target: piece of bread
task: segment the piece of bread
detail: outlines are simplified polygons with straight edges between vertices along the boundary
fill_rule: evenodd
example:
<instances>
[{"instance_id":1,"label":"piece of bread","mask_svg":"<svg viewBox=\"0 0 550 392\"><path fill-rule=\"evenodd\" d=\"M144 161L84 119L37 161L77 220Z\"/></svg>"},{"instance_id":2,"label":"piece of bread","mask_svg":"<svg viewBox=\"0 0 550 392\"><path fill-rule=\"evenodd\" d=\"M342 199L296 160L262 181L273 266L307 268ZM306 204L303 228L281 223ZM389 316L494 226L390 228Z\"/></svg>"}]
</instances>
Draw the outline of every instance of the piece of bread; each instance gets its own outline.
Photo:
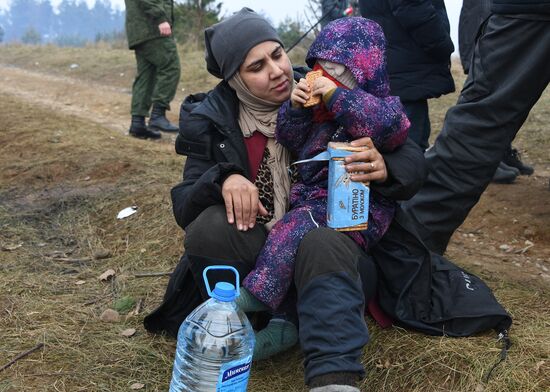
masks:
<instances>
[{"instance_id":1,"label":"piece of bread","mask_svg":"<svg viewBox=\"0 0 550 392\"><path fill-rule=\"evenodd\" d=\"M322 70L318 70L316 71L311 71L306 74L306 79L308 84L311 89L314 81L323 74ZM321 95L317 95L313 96L312 94L304 104L303 106L306 107L310 107L319 104L321 101Z\"/></svg>"}]
</instances>

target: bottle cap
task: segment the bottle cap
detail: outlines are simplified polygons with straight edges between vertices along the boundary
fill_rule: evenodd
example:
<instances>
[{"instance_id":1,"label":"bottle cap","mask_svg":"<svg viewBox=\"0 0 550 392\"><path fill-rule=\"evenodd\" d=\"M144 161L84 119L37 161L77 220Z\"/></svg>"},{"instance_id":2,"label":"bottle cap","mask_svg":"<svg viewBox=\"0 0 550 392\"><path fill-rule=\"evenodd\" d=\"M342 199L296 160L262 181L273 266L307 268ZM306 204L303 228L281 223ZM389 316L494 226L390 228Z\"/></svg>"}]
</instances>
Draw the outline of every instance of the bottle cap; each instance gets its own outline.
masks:
<instances>
[{"instance_id":1,"label":"bottle cap","mask_svg":"<svg viewBox=\"0 0 550 392\"><path fill-rule=\"evenodd\" d=\"M211 297L223 302L230 302L236 299L237 294L234 285L230 283L226 282L217 282L214 289L211 293Z\"/></svg>"}]
</instances>

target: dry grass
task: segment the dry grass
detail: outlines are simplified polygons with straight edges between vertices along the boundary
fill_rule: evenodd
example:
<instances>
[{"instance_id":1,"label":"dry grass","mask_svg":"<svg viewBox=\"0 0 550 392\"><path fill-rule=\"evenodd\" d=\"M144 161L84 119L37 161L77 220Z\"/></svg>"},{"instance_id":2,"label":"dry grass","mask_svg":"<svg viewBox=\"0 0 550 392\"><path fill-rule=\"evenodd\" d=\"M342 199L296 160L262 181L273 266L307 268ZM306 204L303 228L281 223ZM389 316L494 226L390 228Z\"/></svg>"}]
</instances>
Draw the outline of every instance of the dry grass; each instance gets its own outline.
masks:
<instances>
[{"instance_id":1,"label":"dry grass","mask_svg":"<svg viewBox=\"0 0 550 392\"><path fill-rule=\"evenodd\" d=\"M0 251L0 366L41 341L46 346L0 373L0 391L128 391L133 382L144 382L146 391L166 391L169 383L175 343L171 339L147 334L142 327L143 315L151 311L160 301L167 281L167 277L135 278L134 273L148 271L171 271L181 254L182 234L172 218L168 190L180 180L182 159L174 154L172 145L142 142L83 121L49 112L0 94L0 157L0 246L23 245L14 251ZM550 300L547 287L521 285L512 280L468 266L470 270L483 276L515 319L512 334L513 346L506 361L497 368L488 384L481 381L484 374L498 358L499 347L490 333L466 339L430 337L397 328L383 330L369 323L373 341L367 347L363 358L368 374L360 389L368 391L549 391L550 340L548 336ZM70 49L45 48L43 52L33 52L24 47L1 47L2 61L31 67L38 58L45 73L74 62L81 64L77 76L96 81L116 81L116 72L126 72L134 67L130 52L102 48ZM296 349L272 360L257 364L253 368L249 391L305 391L300 352ZM539 104L529 120L530 134L523 135L519 142L537 162L548 166L548 135L541 131L550 118L547 107ZM126 295L145 302L141 313L112 324L99 321L101 312ZM449 96L432 104L434 130L438 129L446 109L456 98ZM112 257L104 260L62 261L54 257L58 251L70 259L90 258L100 248L111 250ZM139 207L137 214L121 222L115 219L118 210L134 204ZM186 64L193 70L202 66L202 56L187 54L183 68L186 79ZM116 278L107 284L96 278L109 267L117 270ZM212 79L196 74L189 88L194 91ZM121 337L120 332L127 328L138 329L133 338ZM129 78L115 85L127 87ZM549 103L548 91L541 102Z\"/></svg>"},{"instance_id":2,"label":"dry grass","mask_svg":"<svg viewBox=\"0 0 550 392\"><path fill-rule=\"evenodd\" d=\"M0 63L19 67L38 72L81 79L119 88L130 91L135 74L135 65L134 52L129 50L112 48L106 45L92 46L80 48L62 48L52 45L36 46L12 44L10 45L0 45ZM218 81L206 71L203 52L180 47L178 48L182 71L180 82L178 89L186 93L200 91L214 86Z\"/></svg>"}]
</instances>

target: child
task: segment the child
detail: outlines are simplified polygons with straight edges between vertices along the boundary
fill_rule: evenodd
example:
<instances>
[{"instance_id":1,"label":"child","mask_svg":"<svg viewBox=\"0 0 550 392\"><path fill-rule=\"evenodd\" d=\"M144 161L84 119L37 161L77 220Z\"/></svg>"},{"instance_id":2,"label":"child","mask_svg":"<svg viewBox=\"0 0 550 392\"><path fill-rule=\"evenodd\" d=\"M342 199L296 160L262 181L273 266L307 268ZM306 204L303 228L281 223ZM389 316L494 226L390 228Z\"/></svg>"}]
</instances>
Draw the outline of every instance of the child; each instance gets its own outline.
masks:
<instances>
[{"instance_id":1,"label":"child","mask_svg":"<svg viewBox=\"0 0 550 392\"><path fill-rule=\"evenodd\" d=\"M385 65L385 41L381 27L373 21L356 16L333 21L322 30L310 48L306 60L307 64L315 70L320 70L324 73L310 87L305 79L301 79L292 92L291 99L281 107L277 118L276 139L300 160L311 158L326 149L329 141L347 142L363 137L369 137L380 152L392 151L406 141L409 123L399 99L389 95L389 85ZM290 197L291 210L274 225L258 258L256 266L243 281L243 288L238 302L245 311L276 310L280 308L292 283L295 257L301 240L308 232L320 226L326 226L326 218L328 166L326 162L309 162L297 165L301 180L292 186ZM395 203L371 189L370 193L368 230L346 233L366 251L378 241L386 231L394 215ZM297 339L296 329L289 320L273 318L266 329L260 332L257 341L258 348L255 352L255 359L278 352L295 343ZM322 103L312 109L302 107L310 95L322 95ZM268 334L271 338L269 342L270 353L261 353L263 341Z\"/></svg>"}]
</instances>

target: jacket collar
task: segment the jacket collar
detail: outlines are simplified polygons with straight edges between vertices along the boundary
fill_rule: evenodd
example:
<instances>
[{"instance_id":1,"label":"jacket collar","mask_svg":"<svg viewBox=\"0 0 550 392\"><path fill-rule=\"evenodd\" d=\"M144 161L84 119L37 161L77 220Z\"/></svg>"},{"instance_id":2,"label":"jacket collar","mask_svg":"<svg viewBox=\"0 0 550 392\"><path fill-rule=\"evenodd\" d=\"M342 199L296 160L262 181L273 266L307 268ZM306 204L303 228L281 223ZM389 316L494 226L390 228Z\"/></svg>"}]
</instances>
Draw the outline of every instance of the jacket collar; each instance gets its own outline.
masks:
<instances>
[{"instance_id":1,"label":"jacket collar","mask_svg":"<svg viewBox=\"0 0 550 392\"><path fill-rule=\"evenodd\" d=\"M239 108L238 101L235 91L223 80L211 91L208 94L205 100L193 112L193 114L205 117L212 121L223 134L227 136L236 133L242 133L237 121Z\"/></svg>"}]
</instances>

